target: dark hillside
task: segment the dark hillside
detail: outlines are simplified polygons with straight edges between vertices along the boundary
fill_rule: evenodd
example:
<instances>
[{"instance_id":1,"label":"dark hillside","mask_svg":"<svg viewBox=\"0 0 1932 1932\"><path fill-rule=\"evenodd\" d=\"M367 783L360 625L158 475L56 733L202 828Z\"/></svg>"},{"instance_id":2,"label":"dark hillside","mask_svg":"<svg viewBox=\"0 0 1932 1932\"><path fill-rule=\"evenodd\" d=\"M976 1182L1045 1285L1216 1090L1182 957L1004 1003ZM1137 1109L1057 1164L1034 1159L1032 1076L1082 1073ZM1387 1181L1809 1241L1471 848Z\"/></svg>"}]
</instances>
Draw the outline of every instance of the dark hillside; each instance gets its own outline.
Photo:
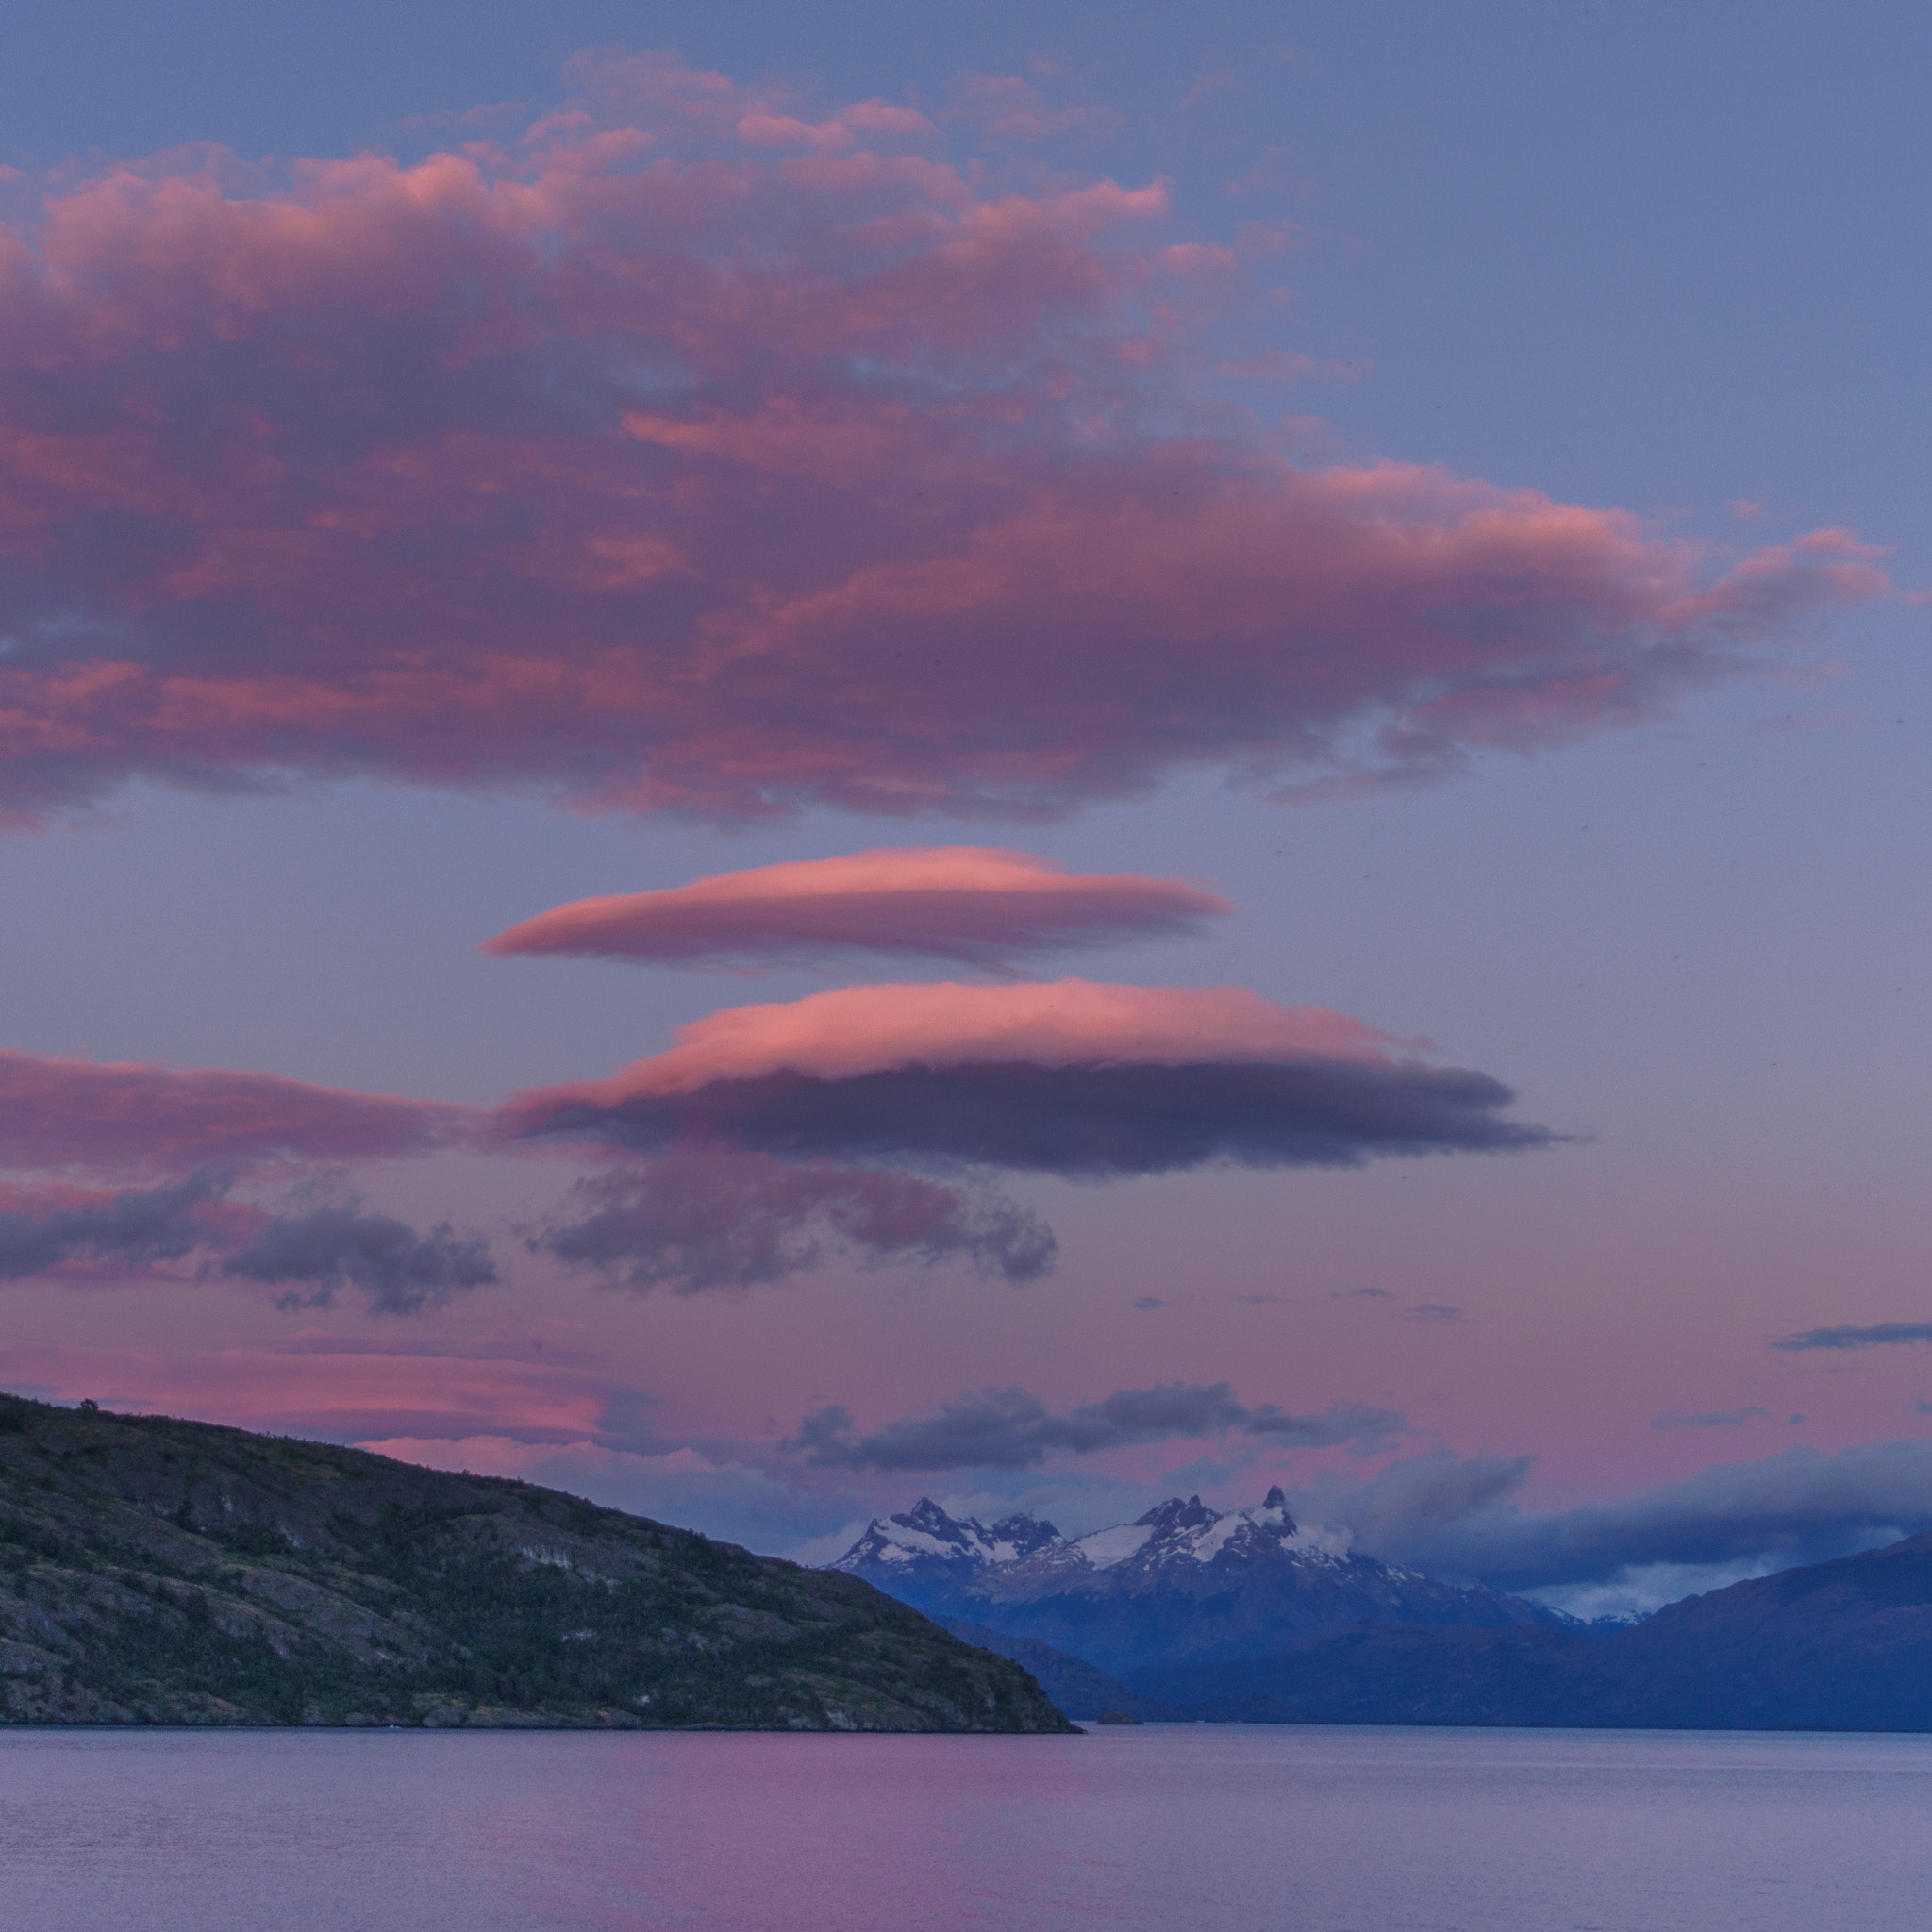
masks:
<instances>
[{"instance_id":1,"label":"dark hillside","mask_svg":"<svg viewBox=\"0 0 1932 1932\"><path fill-rule=\"evenodd\" d=\"M1024 1670L958 1641L857 1578L796 1566L519 1482L434 1473L356 1451L187 1422L65 1409L0 1395L0 1719L15 1722L532 1725L1059 1732L1070 1726Z\"/></svg>"},{"instance_id":2,"label":"dark hillside","mask_svg":"<svg viewBox=\"0 0 1932 1932\"><path fill-rule=\"evenodd\" d=\"M1068 1717L1091 1721L1107 1711L1125 1710L1143 1721L1174 1718L1176 1713L1155 1700L1140 1696L1094 1666L1035 1639L1010 1637L970 1622L941 1616L935 1620L958 1639L1021 1664Z\"/></svg>"},{"instance_id":3,"label":"dark hillside","mask_svg":"<svg viewBox=\"0 0 1932 1932\"><path fill-rule=\"evenodd\" d=\"M1272 1657L1188 1668L1150 1669L1127 1674L1128 1689L1209 1721L1429 1724L1750 1729L1932 1730L1932 1536L1921 1536L1877 1551L1748 1580L1667 1607L1636 1626L1606 1635L1557 1630L1359 1628L1298 1643Z\"/></svg>"}]
</instances>

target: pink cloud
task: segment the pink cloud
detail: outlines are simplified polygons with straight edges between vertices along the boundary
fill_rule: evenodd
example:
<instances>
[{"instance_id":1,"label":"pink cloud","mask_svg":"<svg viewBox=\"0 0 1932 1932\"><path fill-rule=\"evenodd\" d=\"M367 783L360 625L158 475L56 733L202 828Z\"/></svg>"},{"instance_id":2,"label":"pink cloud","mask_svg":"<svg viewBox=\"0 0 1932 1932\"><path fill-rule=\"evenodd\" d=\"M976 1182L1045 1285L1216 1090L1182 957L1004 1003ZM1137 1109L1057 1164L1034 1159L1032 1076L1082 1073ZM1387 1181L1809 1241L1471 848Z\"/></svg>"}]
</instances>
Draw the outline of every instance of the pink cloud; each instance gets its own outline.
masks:
<instances>
[{"instance_id":1,"label":"pink cloud","mask_svg":"<svg viewBox=\"0 0 1932 1932\"><path fill-rule=\"evenodd\" d=\"M796 1001L728 1008L678 1028L674 1048L625 1068L606 1081L549 1089L519 1097L513 1107L538 1114L578 1097L606 1105L639 1095L687 1094L713 1081L753 1079L782 1072L835 1080L917 1064L943 1067L1023 1062L1039 1066L1285 1062L1315 1057L1387 1062L1395 1038L1348 1016L1319 1008L1286 1008L1241 988L1162 989L1064 979L1018 985L938 984L854 986L813 994Z\"/></svg>"},{"instance_id":2,"label":"pink cloud","mask_svg":"<svg viewBox=\"0 0 1932 1932\"><path fill-rule=\"evenodd\" d=\"M852 950L938 957L997 971L1032 953L1196 930L1206 918L1233 911L1232 902L1179 880L1135 874L1078 874L1029 855L983 847L880 850L730 873L675 889L581 900L541 914L486 941L480 950L492 955L573 955L714 966L820 958Z\"/></svg>"},{"instance_id":3,"label":"pink cloud","mask_svg":"<svg viewBox=\"0 0 1932 1932\"><path fill-rule=\"evenodd\" d=\"M148 1063L104 1063L0 1052L0 1168L35 1173L177 1173L208 1163L281 1159L367 1160L427 1154L461 1141L475 1114L468 1108L325 1088L264 1074L211 1069L181 1069Z\"/></svg>"},{"instance_id":4,"label":"pink cloud","mask_svg":"<svg viewBox=\"0 0 1932 1932\"><path fill-rule=\"evenodd\" d=\"M530 1360L525 1354L445 1341L409 1347L349 1337L291 1338L286 1345L188 1350L0 1344L0 1382L68 1399L92 1397L108 1407L217 1419L233 1425L345 1439L403 1434L429 1439L498 1432L536 1441L594 1440L637 1443L639 1398L587 1360Z\"/></svg>"},{"instance_id":5,"label":"pink cloud","mask_svg":"<svg viewBox=\"0 0 1932 1932\"><path fill-rule=\"evenodd\" d=\"M1511 1091L1483 1074L1425 1064L1390 1050L1407 1043L1325 1008L1287 1008L1240 989L1145 989L1065 980L1046 985L853 987L791 1003L730 1009L680 1029L674 1048L602 1080L517 1095L502 1111L502 1128L510 1137L589 1141L653 1156L724 1150L803 1162L1046 1172L1098 1180L1229 1163L1255 1167L1352 1166L1376 1156L1541 1148L1557 1137L1502 1116Z\"/></svg>"},{"instance_id":6,"label":"pink cloud","mask_svg":"<svg viewBox=\"0 0 1932 1932\"><path fill-rule=\"evenodd\" d=\"M1174 227L1162 184L1008 182L995 168L875 145L920 134L910 110L874 103L808 119L800 104L658 58L580 64L581 97L510 139L403 166L378 156L297 162L281 177L212 153L15 185L28 216L0 238L0 814L27 824L141 775L191 785L349 775L537 792L589 808L757 814L824 802L874 812L1051 813L1208 765L1256 776L1441 770L1483 746L1530 746L1646 717L1740 662L1806 610L1870 594L1883 582L1870 555L1830 535L1771 547L1732 567L1631 517L1395 463L1299 470L1189 387L1200 328L1241 272ZM966 103L1005 135L1068 125L1022 82L993 84Z\"/></svg>"}]
</instances>

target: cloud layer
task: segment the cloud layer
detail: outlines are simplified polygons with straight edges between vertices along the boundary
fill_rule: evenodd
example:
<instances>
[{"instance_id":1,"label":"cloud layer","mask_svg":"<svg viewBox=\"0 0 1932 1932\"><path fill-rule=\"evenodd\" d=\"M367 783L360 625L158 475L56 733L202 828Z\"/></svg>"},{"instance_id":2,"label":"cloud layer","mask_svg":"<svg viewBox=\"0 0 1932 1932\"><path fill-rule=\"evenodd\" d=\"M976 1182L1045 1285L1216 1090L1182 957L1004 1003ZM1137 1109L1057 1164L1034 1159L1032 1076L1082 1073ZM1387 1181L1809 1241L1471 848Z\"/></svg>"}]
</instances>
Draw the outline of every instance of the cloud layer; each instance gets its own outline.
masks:
<instances>
[{"instance_id":1,"label":"cloud layer","mask_svg":"<svg viewBox=\"0 0 1932 1932\"><path fill-rule=\"evenodd\" d=\"M1333 1407L1318 1414L1293 1415L1270 1403L1251 1407L1237 1402L1227 1382L1206 1385L1179 1383L1117 1391L1106 1398L1057 1412L1023 1388L989 1388L945 1404L929 1416L899 1419L863 1435L856 1434L850 1410L835 1404L804 1418L787 1445L816 1465L891 1472L1029 1468L1056 1453L1084 1455L1174 1439L1238 1434L1283 1446L1314 1447L1350 1443L1364 1455L1387 1448L1407 1429L1406 1418L1398 1412L1360 1404Z\"/></svg>"},{"instance_id":2,"label":"cloud layer","mask_svg":"<svg viewBox=\"0 0 1932 1932\"><path fill-rule=\"evenodd\" d=\"M95 1274L145 1273L196 1255L229 1277L294 1285L281 1300L286 1307L325 1306L341 1287L355 1286L378 1313L413 1313L498 1278L482 1237L457 1237L446 1223L422 1237L402 1221L339 1203L280 1216L236 1195L237 1187L288 1180L291 1168L308 1183L337 1165L428 1156L464 1144L482 1117L475 1108L319 1087L260 1073L74 1060L0 1052L0 1170L37 1177L0 1190L0 1279L29 1279L85 1267ZM186 1176L158 1186L109 1192L102 1184L124 1173Z\"/></svg>"},{"instance_id":3,"label":"cloud layer","mask_svg":"<svg viewBox=\"0 0 1932 1932\"><path fill-rule=\"evenodd\" d=\"M1549 1132L1503 1118L1511 1092L1488 1075L1394 1056L1389 1036L1325 1009L1283 1008L1240 989L1146 989L1066 980L1045 985L848 988L789 1004L728 1009L680 1030L675 1047L601 1081L521 1095L503 1117L513 1135L585 1137L652 1154L692 1142L787 1158L961 1162L1099 1178L1182 1170L1219 1160L1257 1167L1357 1164L1373 1155L1533 1148L1550 1143Z\"/></svg>"},{"instance_id":4,"label":"cloud layer","mask_svg":"<svg viewBox=\"0 0 1932 1932\"><path fill-rule=\"evenodd\" d=\"M876 101L824 115L661 58L582 63L576 99L514 135L406 166L373 154L269 168L207 150L8 181L0 291L0 812L27 824L141 775L205 788L349 774L560 795L582 806L746 816L824 802L863 811L1052 812L1208 765L1249 775L1439 772L1480 746L1538 744L1653 715L1808 611L1878 588L1869 552L1829 530L1728 561L1655 534L1634 517L1393 462L1299 470L1257 427L1192 391L1199 323L1241 298L1249 259L1174 234L1164 188L1022 175L946 153L923 115Z\"/></svg>"},{"instance_id":5,"label":"cloud layer","mask_svg":"<svg viewBox=\"0 0 1932 1932\"><path fill-rule=\"evenodd\" d=\"M1074 874L1030 855L983 848L880 849L835 858L774 865L706 878L681 888L577 901L527 920L483 944L491 955L567 955L713 967L818 960L856 952L936 958L996 972L1044 952L1197 930L1207 918L1233 910L1232 903L1183 881L1135 874Z\"/></svg>"}]
</instances>

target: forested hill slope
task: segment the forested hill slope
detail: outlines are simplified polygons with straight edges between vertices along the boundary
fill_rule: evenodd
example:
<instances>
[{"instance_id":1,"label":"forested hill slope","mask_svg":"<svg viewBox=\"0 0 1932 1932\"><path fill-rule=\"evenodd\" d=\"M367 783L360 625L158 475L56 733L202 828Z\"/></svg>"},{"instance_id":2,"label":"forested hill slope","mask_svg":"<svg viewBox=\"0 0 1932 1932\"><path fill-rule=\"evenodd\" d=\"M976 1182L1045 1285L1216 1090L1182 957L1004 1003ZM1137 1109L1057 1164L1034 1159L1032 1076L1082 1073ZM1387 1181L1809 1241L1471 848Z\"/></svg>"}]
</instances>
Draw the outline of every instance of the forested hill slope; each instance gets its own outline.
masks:
<instances>
[{"instance_id":1,"label":"forested hill slope","mask_svg":"<svg viewBox=\"0 0 1932 1932\"><path fill-rule=\"evenodd\" d=\"M18 1723L357 1724L1055 1732L1071 1728L1031 1677L1014 1664L960 1641L856 1577L809 1570L518 1482L435 1473L351 1450L175 1420L66 1409L0 1395L0 1719Z\"/></svg>"}]
</instances>

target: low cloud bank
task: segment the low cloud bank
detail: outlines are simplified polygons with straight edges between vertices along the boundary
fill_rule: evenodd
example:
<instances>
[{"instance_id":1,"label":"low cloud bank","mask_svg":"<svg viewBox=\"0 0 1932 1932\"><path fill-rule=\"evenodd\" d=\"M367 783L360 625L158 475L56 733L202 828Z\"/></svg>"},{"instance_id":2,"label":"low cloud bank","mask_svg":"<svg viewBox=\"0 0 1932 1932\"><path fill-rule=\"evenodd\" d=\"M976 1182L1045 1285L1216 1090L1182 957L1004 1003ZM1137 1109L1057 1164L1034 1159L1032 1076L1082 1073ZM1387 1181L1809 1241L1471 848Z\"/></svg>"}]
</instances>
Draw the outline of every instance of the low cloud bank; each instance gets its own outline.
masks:
<instances>
[{"instance_id":1,"label":"low cloud bank","mask_svg":"<svg viewBox=\"0 0 1932 1932\"><path fill-rule=\"evenodd\" d=\"M898 1420L860 1436L848 1408L835 1404L806 1417L785 1445L815 1465L891 1472L1029 1468L1055 1453L1084 1455L1173 1439L1239 1434L1281 1446L1315 1447L1349 1444L1363 1455L1390 1447L1407 1426L1401 1413L1360 1404L1333 1407L1315 1415L1293 1415L1270 1403L1250 1407L1237 1401L1227 1382L1203 1385L1175 1382L1145 1389L1117 1391L1104 1399L1056 1411L1022 1387L986 1389L945 1404L930 1415Z\"/></svg>"},{"instance_id":2,"label":"low cloud bank","mask_svg":"<svg viewBox=\"0 0 1932 1932\"><path fill-rule=\"evenodd\" d=\"M1359 1485L1328 1475L1303 1486L1290 1497L1297 1515L1348 1526L1359 1548L1389 1560L1510 1591L1611 1584L1656 1566L1737 1574L1824 1560L1932 1528L1932 1440L1874 1442L1826 1453L1799 1445L1756 1460L1718 1465L1618 1500L1555 1511L1524 1512L1512 1499L1534 1465L1532 1457L1455 1457L1446 1452L1395 1463Z\"/></svg>"},{"instance_id":3,"label":"low cloud bank","mask_svg":"<svg viewBox=\"0 0 1932 1932\"><path fill-rule=\"evenodd\" d=\"M689 966L725 967L822 961L858 952L939 958L996 972L1046 952L1197 931L1208 918L1234 910L1231 902L1180 880L1134 874L1076 874L1031 855L979 847L887 849L724 874L679 888L581 900L536 916L483 943L485 954L592 957Z\"/></svg>"}]
</instances>

